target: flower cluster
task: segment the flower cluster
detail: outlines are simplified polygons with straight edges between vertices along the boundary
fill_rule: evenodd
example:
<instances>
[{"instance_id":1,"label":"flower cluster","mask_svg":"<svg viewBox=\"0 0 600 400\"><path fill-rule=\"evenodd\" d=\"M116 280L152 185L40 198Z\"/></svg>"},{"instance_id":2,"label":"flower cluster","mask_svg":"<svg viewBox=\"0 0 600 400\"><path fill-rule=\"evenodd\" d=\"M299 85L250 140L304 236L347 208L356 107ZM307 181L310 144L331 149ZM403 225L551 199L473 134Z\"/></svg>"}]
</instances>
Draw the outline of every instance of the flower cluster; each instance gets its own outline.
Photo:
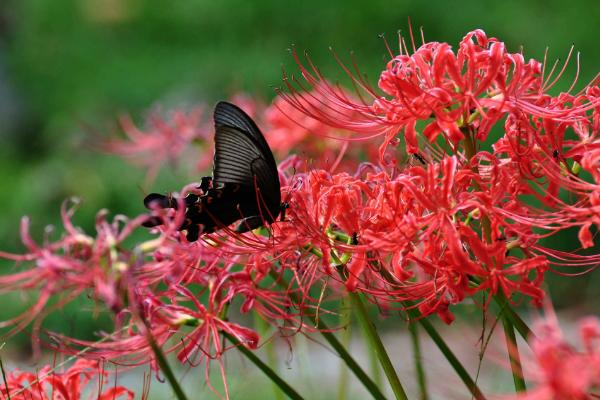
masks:
<instances>
[{"instance_id":1,"label":"flower cluster","mask_svg":"<svg viewBox=\"0 0 600 400\"><path fill-rule=\"evenodd\" d=\"M189 112L181 111L173 111L166 118L160 116L158 112L152 112L147 119L148 129L144 131L136 127L130 116L125 115L120 118L120 125L127 139L120 139L112 138L104 143L103 147L106 151L120 156L131 161L131 162L147 169L147 181L150 182L154 180L161 166L165 163L175 164L189 148L194 141L202 144L209 143L208 136L211 131L203 117L205 108L200 106ZM199 169L206 169L210 164L210 157L204 157L197 161Z\"/></svg>"},{"instance_id":2,"label":"flower cluster","mask_svg":"<svg viewBox=\"0 0 600 400\"><path fill-rule=\"evenodd\" d=\"M565 92L553 97L549 92L564 70L555 77L545 75L545 65L535 60L525 61L522 54L508 52L503 43L477 30L466 35L455 54L447 43L425 43L410 55L405 45L403 53L392 57L379 79L380 94L357 75L350 75L357 86L374 100L357 102L326 81L311 62L307 68L298 59L304 79L320 97L298 90L291 82L283 96L291 106L329 125L366 134L384 134L380 163L386 166L385 150L399 143L398 136L403 138L408 152L421 159L427 153L428 163L399 171L386 169L363 177L312 172L307 196L313 202L290 209L311 210L301 220L314 222L323 235L328 228L360 237L360 245L342 249L353 254L348 265L347 288L356 289L387 303L406 300L419 303L422 313L438 312L449 322L448 307L479 291L503 294L514 301L517 293L524 294L539 304L544 294L540 287L547 269L559 267L595 268L600 261L600 255L558 251L544 246L543 239L570 228L578 228L582 248L594 247L591 225L598 225L598 159L600 106L598 78L576 94ZM490 135L492 128L503 123L503 135Z\"/></svg>"},{"instance_id":3,"label":"flower cluster","mask_svg":"<svg viewBox=\"0 0 600 400\"><path fill-rule=\"evenodd\" d=\"M329 85L312 63L307 67L295 56L307 83L334 107L323 107L324 100L296 89L293 83L286 82L289 92L281 94L297 109L329 125L356 132L385 134L384 146L396 143L397 132L403 131L408 153L419 152L418 134L437 148L436 140L441 137L441 142L450 146L452 151L459 151L458 145L470 135L477 141L485 141L493 126L505 117L512 117L522 130L517 139L543 141L538 133L542 122L561 125L559 129L545 133L549 140L541 150L557 150L562 157L565 151L560 146L564 141L555 135L564 135L566 127L571 127L585 144L590 144L590 135L597 126L597 118L590 118L584 113L598 108L598 76L578 94L571 94L572 85L568 92L552 97L549 92L559 79L565 68L554 78L554 67L546 77L545 64L533 59L526 62L521 53L509 53L503 43L494 38L488 38L482 30L467 33L455 54L447 43L431 42L425 43L411 54L405 44L403 53L392 57L378 80L382 95L370 86L360 75L355 75L345 68L357 87L365 92L360 98L372 98L372 102L356 102L339 88ZM425 122L417 129L419 121Z\"/></svg>"},{"instance_id":4,"label":"flower cluster","mask_svg":"<svg viewBox=\"0 0 600 400\"><path fill-rule=\"evenodd\" d=\"M66 371L62 373L55 372L51 366L45 366L34 374L27 372L15 371L6 376L0 388L0 399L29 400L79 399L85 398L86 392L89 396L94 390L98 393L92 397L101 400L134 399L134 393L124 387L114 385L107 388L107 372L102 370L101 365L97 362L83 359L79 359Z\"/></svg>"}]
</instances>

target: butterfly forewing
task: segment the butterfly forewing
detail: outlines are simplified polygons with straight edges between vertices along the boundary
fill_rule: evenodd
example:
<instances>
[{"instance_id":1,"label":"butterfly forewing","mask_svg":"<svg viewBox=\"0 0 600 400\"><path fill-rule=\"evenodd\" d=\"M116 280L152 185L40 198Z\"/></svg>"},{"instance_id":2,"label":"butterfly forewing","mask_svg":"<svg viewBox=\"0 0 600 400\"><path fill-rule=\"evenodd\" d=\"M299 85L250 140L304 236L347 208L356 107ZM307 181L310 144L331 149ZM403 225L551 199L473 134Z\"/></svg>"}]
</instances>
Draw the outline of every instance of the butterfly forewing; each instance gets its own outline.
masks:
<instances>
[{"instance_id":1,"label":"butterfly forewing","mask_svg":"<svg viewBox=\"0 0 600 400\"><path fill-rule=\"evenodd\" d=\"M215 184L226 183L233 183L252 186L259 189L260 208L266 219L271 220L278 214L281 200L279 178L276 164L270 148L256 124L239 108L229 103L221 102L216 106L214 115L215 125L215 152L213 176Z\"/></svg>"},{"instance_id":2,"label":"butterfly forewing","mask_svg":"<svg viewBox=\"0 0 600 400\"><path fill-rule=\"evenodd\" d=\"M248 137L252 138L261 153L271 166L276 170L276 164L269 146L260 130L251 118L243 111L238 107L230 103L224 102L219 102L216 106L214 112L214 120L216 131L222 126L228 126L239 130L245 133Z\"/></svg>"}]
</instances>

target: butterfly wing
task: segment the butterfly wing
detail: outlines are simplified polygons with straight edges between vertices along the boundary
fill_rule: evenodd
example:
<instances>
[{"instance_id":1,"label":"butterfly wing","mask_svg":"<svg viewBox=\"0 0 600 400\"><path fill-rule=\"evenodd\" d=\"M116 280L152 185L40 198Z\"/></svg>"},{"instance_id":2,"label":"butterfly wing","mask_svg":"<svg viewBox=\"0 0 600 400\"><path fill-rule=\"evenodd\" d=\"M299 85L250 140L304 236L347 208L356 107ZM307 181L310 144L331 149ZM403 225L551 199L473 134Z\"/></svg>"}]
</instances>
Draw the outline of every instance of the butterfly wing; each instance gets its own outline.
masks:
<instances>
[{"instance_id":1,"label":"butterfly wing","mask_svg":"<svg viewBox=\"0 0 600 400\"><path fill-rule=\"evenodd\" d=\"M183 200L186 207L185 220L179 229L187 231L187 240L196 241L200 234L213 232L238 220L242 220L236 230L241 233L262 226L264 221L273 222L279 214L281 200L279 176L273 155L263 135L252 119L235 105L225 102L219 102L214 111L215 130L215 151L212 184L209 178L203 178L199 187L204 194L200 196L190 194ZM151 193L144 201L147 208L157 207L162 208L177 208L178 204L174 197ZM162 224L162 220L157 217L150 217L143 225L150 227Z\"/></svg>"},{"instance_id":2,"label":"butterfly wing","mask_svg":"<svg viewBox=\"0 0 600 400\"><path fill-rule=\"evenodd\" d=\"M251 118L235 105L225 102L219 102L214 111L215 130L215 150L213 176L213 187L217 187L221 184L236 184L257 189L252 191L259 200L259 208L261 216L266 220L273 221L279 213L281 199L279 177L277 167L272 153L262 133Z\"/></svg>"}]
</instances>

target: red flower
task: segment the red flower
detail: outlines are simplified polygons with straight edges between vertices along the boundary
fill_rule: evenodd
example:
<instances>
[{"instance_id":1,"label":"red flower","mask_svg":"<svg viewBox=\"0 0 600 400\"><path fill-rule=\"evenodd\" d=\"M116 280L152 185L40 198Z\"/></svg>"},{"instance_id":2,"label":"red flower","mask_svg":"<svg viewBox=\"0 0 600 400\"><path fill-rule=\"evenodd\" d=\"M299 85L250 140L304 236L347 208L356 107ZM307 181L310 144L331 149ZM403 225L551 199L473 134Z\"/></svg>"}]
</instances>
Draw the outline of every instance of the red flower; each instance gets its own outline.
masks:
<instances>
[{"instance_id":1,"label":"red flower","mask_svg":"<svg viewBox=\"0 0 600 400\"><path fill-rule=\"evenodd\" d=\"M104 146L107 151L121 156L147 169L147 181L151 182L156 176L161 166L165 163L177 164L192 142L197 141L204 144L206 148L200 152L195 152L194 158L198 160L198 169L205 170L212 164L212 152L206 143L213 143L208 138L212 131L212 125L203 120L204 108L200 106L189 112L175 110L170 112L168 118L162 118L156 113L151 113L148 119L148 128L145 132L136 127L129 116L121 116L120 123L127 138L123 140L117 139L108 140ZM204 158L197 156L205 154Z\"/></svg>"},{"instance_id":2,"label":"red flower","mask_svg":"<svg viewBox=\"0 0 600 400\"><path fill-rule=\"evenodd\" d=\"M92 397L99 400L134 399L134 393L124 387L114 385L103 391L103 387L107 382L107 372L103 370L98 362L79 359L65 373L57 373L50 366L46 366L35 374L26 372L13 372L8 374L0 389L0 399L29 400L54 400L58 399L71 400L77 400L85 398L90 394L89 389L93 387L98 388L98 393Z\"/></svg>"},{"instance_id":3,"label":"red flower","mask_svg":"<svg viewBox=\"0 0 600 400\"><path fill-rule=\"evenodd\" d=\"M265 134L273 151L281 157L288 157L291 153L300 155L312 168L323 168L330 171L339 170L341 165L343 170L351 170L355 169L359 160L364 159L372 159L377 153L377 147L372 139L360 139L360 146L349 146L352 139L347 130L335 129L331 125L316 118L306 111L309 104L318 103L320 108L327 109L332 113L342 113L345 120L352 120L351 112L344 108L339 107L328 99L322 92L327 90L328 84L322 83L309 93L305 93L305 97L309 99L308 105L303 98L297 98L298 103L292 105L287 98L281 97L276 98L271 106L265 110L265 121L266 125ZM342 89L338 88L339 92L343 93Z\"/></svg>"},{"instance_id":4,"label":"red flower","mask_svg":"<svg viewBox=\"0 0 600 400\"><path fill-rule=\"evenodd\" d=\"M537 382L537 386L528 390L527 394L503 397L506 399L533 400L543 400L566 399L580 400L597 398L597 394L600 389L600 320L595 317L589 317L581 320L579 324L579 333L582 345L581 349L577 349L564 339L561 332L555 315L551 312L549 317L544 321L537 324L534 330L536 337L532 339L531 347L535 358L524 365L531 365L531 370L526 370L526 376Z\"/></svg>"},{"instance_id":5,"label":"red flower","mask_svg":"<svg viewBox=\"0 0 600 400\"><path fill-rule=\"evenodd\" d=\"M25 328L29 323L33 322L33 333L34 350L38 352L40 326L46 315L70 302L87 290L91 290L94 298L111 310L118 313L124 306L124 298L123 294L135 263L132 262L131 253L121 248L122 243L135 227L139 226L146 218L145 216L129 221L121 216L110 222L106 220L106 210L98 212L96 223L97 237L91 237L73 225L71 220L75 207L67 208L66 201L62 209L62 217L65 233L63 237L53 243L49 241L41 245L35 242L29 234L29 219L23 218L21 225L21 238L28 251L23 254L13 254L0 252L0 257L21 262L25 268L21 271L0 276L0 294L17 291L37 293L36 302L27 310L17 317L0 323L0 327L10 327L9 336ZM53 298L57 302L48 306Z\"/></svg>"},{"instance_id":6,"label":"red flower","mask_svg":"<svg viewBox=\"0 0 600 400\"><path fill-rule=\"evenodd\" d=\"M586 98L587 102L576 101L567 106L570 102L568 93L553 99L547 92L557 81L564 69L550 82L551 76L544 77L544 64L533 59L526 62L521 53L509 53L503 43L494 38L488 38L482 30L475 30L464 37L455 53L449 44L436 42L425 43L411 54L407 51L392 57L379 79L379 87L388 97L382 96L366 82L363 77L344 68L367 99L372 99L371 105L366 101L358 102L343 93L339 88L328 85L316 67L309 61L309 67L305 67L295 55L303 77L320 96L318 101L313 95L297 91L292 83L285 76L285 82L290 92L282 94L290 105L312 117L334 127L365 133L385 134L384 147L393 142L398 130L403 130L408 153L418 152L417 133L434 143L441 134L450 144L456 144L465 138L465 128L474 129L477 140L485 140L492 126L506 116L518 112L530 116L574 123L582 118L582 112L599 107L599 98ZM416 121L426 121L425 126L417 132ZM328 103L335 104L334 108L321 106ZM587 88L593 88L597 81L592 81Z\"/></svg>"}]
</instances>

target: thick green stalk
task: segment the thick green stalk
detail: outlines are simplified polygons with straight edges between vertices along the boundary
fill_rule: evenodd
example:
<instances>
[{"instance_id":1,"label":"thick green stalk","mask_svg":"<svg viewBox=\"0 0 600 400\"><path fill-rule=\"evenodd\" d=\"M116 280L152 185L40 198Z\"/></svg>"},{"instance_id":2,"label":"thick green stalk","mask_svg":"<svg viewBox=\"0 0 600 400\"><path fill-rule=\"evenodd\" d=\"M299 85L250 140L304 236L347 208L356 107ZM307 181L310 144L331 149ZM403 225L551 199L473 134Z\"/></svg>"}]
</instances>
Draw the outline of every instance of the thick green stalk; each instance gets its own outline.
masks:
<instances>
[{"instance_id":1,"label":"thick green stalk","mask_svg":"<svg viewBox=\"0 0 600 400\"><path fill-rule=\"evenodd\" d=\"M175 395L178 400L187 400L187 398L168 363L164 354L156 343L149 330L148 329L147 337L148 341L153 352L157 362L161 370L164 374L174 392Z\"/></svg>"},{"instance_id":2,"label":"thick green stalk","mask_svg":"<svg viewBox=\"0 0 600 400\"><path fill-rule=\"evenodd\" d=\"M370 371L372 375L374 381L378 387L382 385L381 369L379 359L377 355L374 351L369 351L368 353L370 364ZM363 324L361 324L362 331L363 335L368 337L369 333L365 329Z\"/></svg>"},{"instance_id":3,"label":"thick green stalk","mask_svg":"<svg viewBox=\"0 0 600 400\"><path fill-rule=\"evenodd\" d=\"M457 358L456 357L436 330L426 318L420 317L417 311L409 308L408 312L411 317L417 319L420 324L425 330L437 346L454 369L475 399L480 400L485 400L485 397L481 391Z\"/></svg>"},{"instance_id":4,"label":"thick green stalk","mask_svg":"<svg viewBox=\"0 0 600 400\"><path fill-rule=\"evenodd\" d=\"M273 341L270 342L263 344L263 347L267 356L267 361L270 366L276 370L277 360L275 352L275 346ZM261 336L267 334L268 329L269 325L261 318L259 317L257 313L253 313L255 323L260 332ZM273 382L273 392L275 400L284 400L284 394L278 385Z\"/></svg>"},{"instance_id":5,"label":"thick green stalk","mask_svg":"<svg viewBox=\"0 0 600 400\"><path fill-rule=\"evenodd\" d=\"M408 398L400 382L396 372L378 334L374 325L369 318L367 311L359 295L355 293L349 293L350 298L357 313L358 319L366 333L368 343L370 348L374 351L378 358L394 394L396 399L407 400Z\"/></svg>"},{"instance_id":6,"label":"thick green stalk","mask_svg":"<svg viewBox=\"0 0 600 400\"><path fill-rule=\"evenodd\" d=\"M503 293L499 292L499 293L493 296L496 303L500 306L502 315L505 315L510 321L514 327L525 341L528 342L535 337L535 335L517 313L511 307Z\"/></svg>"},{"instance_id":7,"label":"thick green stalk","mask_svg":"<svg viewBox=\"0 0 600 400\"><path fill-rule=\"evenodd\" d=\"M316 316L308 314L306 317L320 332L320 333L329 344L333 348L346 364L349 368L361 382L369 392L374 399L381 400L385 400L385 397L379 388L354 359L346 349L339 341L324 322L320 319L317 319ZM287 283L283 281L282 277L275 276L274 272L272 270L270 274L277 283L287 288ZM290 293L289 296L295 303L300 304L300 299L296 293Z\"/></svg>"},{"instance_id":8,"label":"thick green stalk","mask_svg":"<svg viewBox=\"0 0 600 400\"><path fill-rule=\"evenodd\" d=\"M402 386L395 370L374 325L371 321L364 305L359 295L355 293L351 292L347 295L350 297L353 307L357 312L358 319L365 333L366 338L370 345L369 348L374 351L385 374L391 387L396 399L407 399L407 395ZM336 253L332 251L330 255L334 261L338 264L338 272L343 281L344 275L342 268L345 264Z\"/></svg>"},{"instance_id":9,"label":"thick green stalk","mask_svg":"<svg viewBox=\"0 0 600 400\"><path fill-rule=\"evenodd\" d=\"M405 302L404 305L407 313L411 320L418 320L420 324L424 327L426 331L454 369L472 394L475 399L480 400L485 400L485 397L481 391L466 370L428 320L422 316L420 314L411 303Z\"/></svg>"},{"instance_id":10,"label":"thick green stalk","mask_svg":"<svg viewBox=\"0 0 600 400\"><path fill-rule=\"evenodd\" d=\"M517 343L513 324L506 312L501 312L501 318L504 330L509 357L513 379L515 388L517 392L522 392L526 391L526 387Z\"/></svg>"},{"instance_id":11,"label":"thick green stalk","mask_svg":"<svg viewBox=\"0 0 600 400\"><path fill-rule=\"evenodd\" d=\"M379 386L383 385L382 384L381 369L379 360L377 355L374 351L369 351L368 353L370 365L370 371L372 375L374 382ZM365 336L368 334L363 327L362 331ZM362 329L362 324L361 327Z\"/></svg>"},{"instance_id":12,"label":"thick green stalk","mask_svg":"<svg viewBox=\"0 0 600 400\"><path fill-rule=\"evenodd\" d=\"M321 334L334 349L350 369L363 384L368 391L372 395L374 399L385 400L385 397L378 387L364 371L338 340L333 333L325 331L321 331ZM320 330L327 330L329 329L323 322L317 322L316 327ZM316 322L313 317L313 323Z\"/></svg>"},{"instance_id":13,"label":"thick green stalk","mask_svg":"<svg viewBox=\"0 0 600 400\"><path fill-rule=\"evenodd\" d=\"M344 347L349 348L352 335L351 318L351 309L347 298L342 298L340 303L341 307L340 324L344 327L341 333L341 340ZM349 374L347 368L340 368L340 374L338 382L337 400L346 400L348 391Z\"/></svg>"},{"instance_id":14,"label":"thick green stalk","mask_svg":"<svg viewBox=\"0 0 600 400\"><path fill-rule=\"evenodd\" d=\"M419 395L420 400L428 400L429 396L428 395L426 382L422 359L420 341L418 335L417 325L413 322L410 322L408 326L411 338L414 356L415 368L419 387L420 397Z\"/></svg>"},{"instance_id":15,"label":"thick green stalk","mask_svg":"<svg viewBox=\"0 0 600 400\"><path fill-rule=\"evenodd\" d=\"M275 384L291 399L298 400L303 400L303 397L298 394L288 383L276 374L273 370L251 351L244 346L233 336L226 332L222 331L223 336L235 345L239 351L263 372Z\"/></svg>"}]
</instances>

